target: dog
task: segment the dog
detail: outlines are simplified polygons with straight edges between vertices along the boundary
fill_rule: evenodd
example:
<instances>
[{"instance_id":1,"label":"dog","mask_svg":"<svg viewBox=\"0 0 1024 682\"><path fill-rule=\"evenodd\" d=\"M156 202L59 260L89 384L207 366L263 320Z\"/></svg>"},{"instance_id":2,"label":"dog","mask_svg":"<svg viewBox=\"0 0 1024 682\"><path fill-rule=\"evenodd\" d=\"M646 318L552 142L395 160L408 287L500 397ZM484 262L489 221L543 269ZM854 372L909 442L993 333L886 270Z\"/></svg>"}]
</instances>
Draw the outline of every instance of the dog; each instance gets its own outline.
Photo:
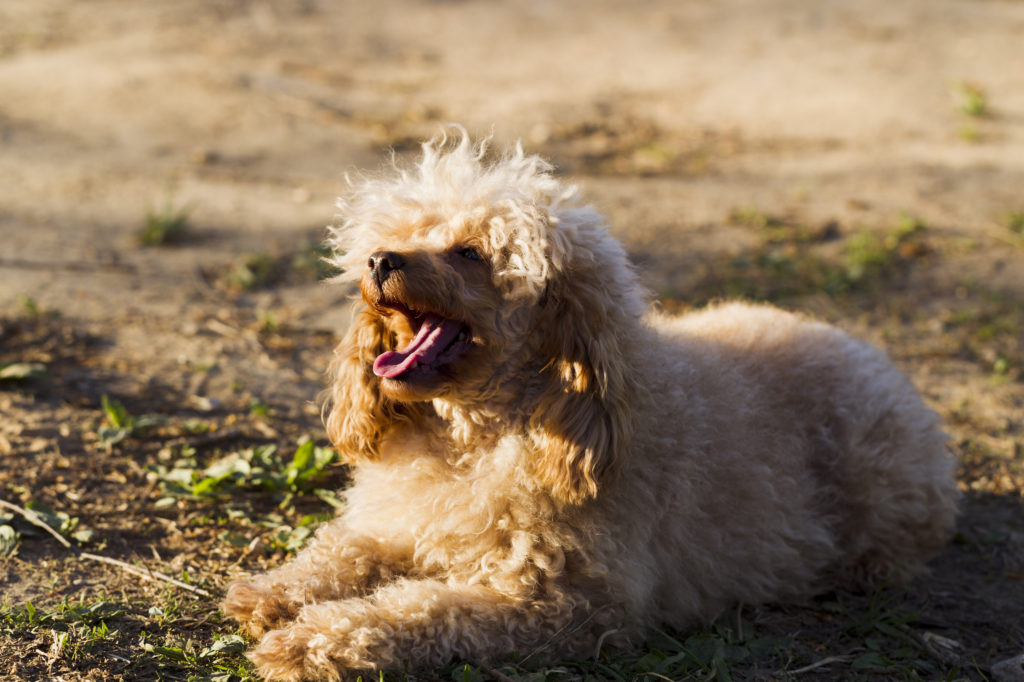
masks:
<instances>
[{"instance_id":1,"label":"dog","mask_svg":"<svg viewBox=\"0 0 1024 682\"><path fill-rule=\"evenodd\" d=\"M517 147L495 156L461 131L428 141L416 166L353 182L329 239L341 280L361 290L350 329L335 352L325 409L327 435L352 468L345 508L294 559L269 573L230 584L223 609L260 642L248 655L266 678L338 680L369 669L437 667L458 660L484 662L512 653L556 660L591 658L602 646L635 647L653 627L685 628L713 618L725 608L812 596L836 584L868 585L914 578L947 541L956 513L955 463L940 420L883 352L831 326L765 305L725 303L674 318L651 310L635 270L601 217L553 175L553 166Z\"/></svg>"}]
</instances>

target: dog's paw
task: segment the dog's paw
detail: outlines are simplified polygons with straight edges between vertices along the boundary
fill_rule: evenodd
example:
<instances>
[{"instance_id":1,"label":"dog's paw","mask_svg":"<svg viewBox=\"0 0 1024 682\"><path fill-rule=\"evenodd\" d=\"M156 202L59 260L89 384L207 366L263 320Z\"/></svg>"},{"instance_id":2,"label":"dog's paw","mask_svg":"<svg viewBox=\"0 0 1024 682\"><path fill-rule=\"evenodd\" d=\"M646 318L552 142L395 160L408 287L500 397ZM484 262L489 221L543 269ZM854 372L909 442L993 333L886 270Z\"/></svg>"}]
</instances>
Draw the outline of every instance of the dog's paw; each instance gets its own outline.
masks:
<instances>
[{"instance_id":1,"label":"dog's paw","mask_svg":"<svg viewBox=\"0 0 1024 682\"><path fill-rule=\"evenodd\" d=\"M357 675L352 669L357 666L356 652L360 647L335 641L338 636L337 632L324 633L308 624L295 623L287 627L265 633L257 647L246 654L256 666L259 674L269 680L321 680L337 682L349 676L355 680Z\"/></svg>"},{"instance_id":2,"label":"dog's paw","mask_svg":"<svg viewBox=\"0 0 1024 682\"><path fill-rule=\"evenodd\" d=\"M283 594L255 583L243 581L235 581L229 587L222 608L225 614L241 623L244 628L254 637L258 637L268 630L272 630L295 618L297 607Z\"/></svg>"}]
</instances>

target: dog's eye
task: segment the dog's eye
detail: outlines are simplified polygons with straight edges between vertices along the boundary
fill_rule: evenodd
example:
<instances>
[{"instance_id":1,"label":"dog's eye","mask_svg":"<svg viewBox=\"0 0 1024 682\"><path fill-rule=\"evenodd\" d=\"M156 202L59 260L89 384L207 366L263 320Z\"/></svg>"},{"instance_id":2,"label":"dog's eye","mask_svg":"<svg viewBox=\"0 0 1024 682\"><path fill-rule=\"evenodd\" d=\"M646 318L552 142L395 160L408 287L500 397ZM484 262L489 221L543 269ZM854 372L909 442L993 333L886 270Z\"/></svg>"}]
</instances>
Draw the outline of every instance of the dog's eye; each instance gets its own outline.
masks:
<instances>
[{"instance_id":1,"label":"dog's eye","mask_svg":"<svg viewBox=\"0 0 1024 682\"><path fill-rule=\"evenodd\" d=\"M482 261L483 257L478 250L472 247L463 247L457 251L458 255L468 260L477 261Z\"/></svg>"}]
</instances>

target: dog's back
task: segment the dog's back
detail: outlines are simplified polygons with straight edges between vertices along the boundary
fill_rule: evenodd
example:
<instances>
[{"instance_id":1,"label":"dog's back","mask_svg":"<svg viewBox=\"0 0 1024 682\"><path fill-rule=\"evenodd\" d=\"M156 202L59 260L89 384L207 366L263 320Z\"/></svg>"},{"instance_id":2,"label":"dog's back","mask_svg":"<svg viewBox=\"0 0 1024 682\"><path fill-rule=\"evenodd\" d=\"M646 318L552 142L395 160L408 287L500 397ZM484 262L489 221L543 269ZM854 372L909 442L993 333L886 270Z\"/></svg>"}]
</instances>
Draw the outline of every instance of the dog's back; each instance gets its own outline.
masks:
<instances>
[{"instance_id":1,"label":"dog's back","mask_svg":"<svg viewBox=\"0 0 1024 682\"><path fill-rule=\"evenodd\" d=\"M629 515L633 523L609 520L608 527L626 531L615 551L650 557L636 573L647 580L628 588L668 621L681 625L738 601L753 603L811 594L839 576L865 585L880 579L904 579L921 572L924 562L945 544L954 521L957 494L953 477L953 460L937 417L881 351L830 326L765 306L730 304L675 318L655 316L649 320L654 336L637 369L646 385L643 403L637 406L634 449L607 508L610 513Z\"/></svg>"}]
</instances>

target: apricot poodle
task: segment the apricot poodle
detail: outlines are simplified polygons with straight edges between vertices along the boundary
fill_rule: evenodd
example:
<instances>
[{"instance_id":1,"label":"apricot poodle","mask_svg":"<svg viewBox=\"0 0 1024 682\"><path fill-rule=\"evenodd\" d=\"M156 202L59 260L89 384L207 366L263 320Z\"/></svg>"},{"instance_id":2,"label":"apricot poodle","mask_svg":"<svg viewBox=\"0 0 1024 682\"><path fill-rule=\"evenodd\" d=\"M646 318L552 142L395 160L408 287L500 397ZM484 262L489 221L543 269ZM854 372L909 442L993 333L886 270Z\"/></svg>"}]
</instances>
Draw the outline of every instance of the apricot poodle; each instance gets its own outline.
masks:
<instances>
[{"instance_id":1,"label":"apricot poodle","mask_svg":"<svg viewBox=\"0 0 1024 682\"><path fill-rule=\"evenodd\" d=\"M281 680L354 678L358 671L492 660L514 652L549 659L590 658L604 646L637 646L652 626L688 627L738 602L752 604L808 596L840 580L907 579L944 545L955 516L954 462L939 420L882 352L825 324L765 306L730 303L674 318L651 311L634 269L600 217L553 176L551 166L517 147L493 161L461 132L426 144L415 168L361 180L339 204L343 215L331 238L342 282L358 282L363 297L336 355L325 413L328 435L353 469L345 507L293 560L274 571L231 584L223 609L260 640L250 655L262 676Z\"/></svg>"}]
</instances>

